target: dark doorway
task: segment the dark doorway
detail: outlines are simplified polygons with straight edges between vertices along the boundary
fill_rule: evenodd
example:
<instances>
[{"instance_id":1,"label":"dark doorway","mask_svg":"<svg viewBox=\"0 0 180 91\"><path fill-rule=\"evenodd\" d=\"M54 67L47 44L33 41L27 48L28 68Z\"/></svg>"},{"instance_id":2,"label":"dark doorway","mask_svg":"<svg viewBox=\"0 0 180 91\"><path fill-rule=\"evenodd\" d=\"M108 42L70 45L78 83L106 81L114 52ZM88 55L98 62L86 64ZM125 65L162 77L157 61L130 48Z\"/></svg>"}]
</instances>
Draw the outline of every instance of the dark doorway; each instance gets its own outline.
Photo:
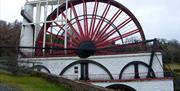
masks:
<instances>
[{"instance_id":1,"label":"dark doorway","mask_svg":"<svg viewBox=\"0 0 180 91\"><path fill-rule=\"evenodd\" d=\"M129 86L121 84L112 84L114 85L110 85L105 88L112 89L119 91L137 91L135 89Z\"/></svg>"}]
</instances>

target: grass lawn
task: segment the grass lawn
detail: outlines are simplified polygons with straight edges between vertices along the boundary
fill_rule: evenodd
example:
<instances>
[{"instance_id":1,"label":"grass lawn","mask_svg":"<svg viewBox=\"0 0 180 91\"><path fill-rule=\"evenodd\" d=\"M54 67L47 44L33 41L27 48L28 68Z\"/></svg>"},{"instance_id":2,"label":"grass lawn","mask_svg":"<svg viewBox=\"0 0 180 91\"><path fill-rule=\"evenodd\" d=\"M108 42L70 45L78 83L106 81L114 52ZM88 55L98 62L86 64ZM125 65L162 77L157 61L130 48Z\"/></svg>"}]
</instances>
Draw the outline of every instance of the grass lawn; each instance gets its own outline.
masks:
<instances>
[{"instance_id":1,"label":"grass lawn","mask_svg":"<svg viewBox=\"0 0 180 91\"><path fill-rule=\"evenodd\" d=\"M8 85L14 87L23 91L71 91L67 89L62 86L52 83L49 82L43 79L38 77L26 76L19 76L13 75L4 71L1 71L0 69L0 83L3 83Z\"/></svg>"}]
</instances>

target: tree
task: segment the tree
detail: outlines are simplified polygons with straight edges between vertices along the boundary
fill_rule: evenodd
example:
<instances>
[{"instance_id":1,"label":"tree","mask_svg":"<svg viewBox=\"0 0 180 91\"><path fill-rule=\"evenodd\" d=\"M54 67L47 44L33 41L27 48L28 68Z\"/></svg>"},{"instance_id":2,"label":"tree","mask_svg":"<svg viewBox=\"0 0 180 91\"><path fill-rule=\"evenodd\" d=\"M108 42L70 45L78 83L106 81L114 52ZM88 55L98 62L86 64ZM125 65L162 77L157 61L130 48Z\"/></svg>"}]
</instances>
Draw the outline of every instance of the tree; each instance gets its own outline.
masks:
<instances>
[{"instance_id":1,"label":"tree","mask_svg":"<svg viewBox=\"0 0 180 91\"><path fill-rule=\"evenodd\" d=\"M21 23L16 20L17 21L15 21L12 23L8 23L4 21L0 21L0 47L1 45L0 50L0 57L3 56L12 56L16 55L16 45L17 47L19 43L19 39L21 27ZM11 47L13 48L6 48L8 47L12 46Z\"/></svg>"},{"instance_id":2,"label":"tree","mask_svg":"<svg viewBox=\"0 0 180 91\"><path fill-rule=\"evenodd\" d=\"M163 57L164 62L169 62L167 63L172 62L180 63L180 43L176 40L170 40L170 41L163 39L159 39L159 43L161 46L163 50L162 49Z\"/></svg>"},{"instance_id":3,"label":"tree","mask_svg":"<svg viewBox=\"0 0 180 91\"><path fill-rule=\"evenodd\" d=\"M2 61L1 63L1 60L0 60L1 64L2 63L9 68L6 70L9 70L14 73L16 73L18 68L17 65L17 51L16 47L17 48L19 44L19 39L21 27L21 23L17 21L16 21L12 23L8 23L4 21L0 21L0 55L1 59L5 60L6 61Z\"/></svg>"}]
</instances>

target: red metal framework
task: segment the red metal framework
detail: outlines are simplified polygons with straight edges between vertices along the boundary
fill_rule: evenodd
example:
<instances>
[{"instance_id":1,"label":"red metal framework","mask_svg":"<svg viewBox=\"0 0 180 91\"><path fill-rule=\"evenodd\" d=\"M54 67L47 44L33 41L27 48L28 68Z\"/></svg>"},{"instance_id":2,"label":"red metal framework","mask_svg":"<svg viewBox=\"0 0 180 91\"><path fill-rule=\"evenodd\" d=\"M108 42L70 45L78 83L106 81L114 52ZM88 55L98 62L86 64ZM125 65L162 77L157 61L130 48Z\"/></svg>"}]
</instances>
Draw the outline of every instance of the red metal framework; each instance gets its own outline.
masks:
<instances>
[{"instance_id":1,"label":"red metal framework","mask_svg":"<svg viewBox=\"0 0 180 91\"><path fill-rule=\"evenodd\" d=\"M68 55L76 55L77 51L75 51L76 49L78 50L85 49L96 50L95 54L98 55L103 54L103 52L106 52L105 54L109 54L107 52L106 50L97 51L99 50L115 46L117 47L113 49L119 48L121 48L117 46L125 45L133 42L134 41L129 42L126 40L132 39L139 40L137 41L142 43L141 44L137 44L137 46L141 46L144 44L141 42L145 41L145 37L142 29L140 24L134 15L125 7L121 4L113 0L73 0L68 2L68 15L65 15L66 9L66 8L65 4L63 4L56 9L48 16L47 21L57 20L57 18L61 18L62 17L67 20L68 27L66 30L65 25L65 24L61 22L54 22L46 23L46 41L45 45L46 47L55 48L64 48L64 32L67 31L67 49L75 49L75 50L69 50L65 52L61 50L45 50L44 56L53 55L61 56ZM36 43L36 47L42 47L43 39L44 28L45 24L44 24L41 29L38 35ZM42 56L42 49L36 49L36 56Z\"/></svg>"}]
</instances>

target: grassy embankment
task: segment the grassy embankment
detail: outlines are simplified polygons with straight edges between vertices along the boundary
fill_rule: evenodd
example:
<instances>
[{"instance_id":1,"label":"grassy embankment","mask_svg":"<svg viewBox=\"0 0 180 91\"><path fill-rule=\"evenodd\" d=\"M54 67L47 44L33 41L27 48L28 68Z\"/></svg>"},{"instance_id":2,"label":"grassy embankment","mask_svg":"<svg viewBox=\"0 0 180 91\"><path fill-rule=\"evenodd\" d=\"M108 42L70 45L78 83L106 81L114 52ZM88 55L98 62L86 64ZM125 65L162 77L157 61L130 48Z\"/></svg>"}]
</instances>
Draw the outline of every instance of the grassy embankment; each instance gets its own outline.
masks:
<instances>
[{"instance_id":1,"label":"grassy embankment","mask_svg":"<svg viewBox=\"0 0 180 91\"><path fill-rule=\"evenodd\" d=\"M174 63L170 64L167 64L166 67L167 68L169 69L170 67L170 71L171 70L176 73L180 75L180 64Z\"/></svg>"},{"instance_id":2,"label":"grassy embankment","mask_svg":"<svg viewBox=\"0 0 180 91\"><path fill-rule=\"evenodd\" d=\"M166 64L165 67L166 68L172 71L173 72L174 80L175 91L180 91L180 64L176 63L172 63L170 64Z\"/></svg>"},{"instance_id":3,"label":"grassy embankment","mask_svg":"<svg viewBox=\"0 0 180 91\"><path fill-rule=\"evenodd\" d=\"M54 83L51 83L41 78L32 76L20 76L14 75L5 71L1 70L0 71L0 83L5 84L12 87L19 89L21 91L71 91L69 90L64 87Z\"/></svg>"}]
</instances>

